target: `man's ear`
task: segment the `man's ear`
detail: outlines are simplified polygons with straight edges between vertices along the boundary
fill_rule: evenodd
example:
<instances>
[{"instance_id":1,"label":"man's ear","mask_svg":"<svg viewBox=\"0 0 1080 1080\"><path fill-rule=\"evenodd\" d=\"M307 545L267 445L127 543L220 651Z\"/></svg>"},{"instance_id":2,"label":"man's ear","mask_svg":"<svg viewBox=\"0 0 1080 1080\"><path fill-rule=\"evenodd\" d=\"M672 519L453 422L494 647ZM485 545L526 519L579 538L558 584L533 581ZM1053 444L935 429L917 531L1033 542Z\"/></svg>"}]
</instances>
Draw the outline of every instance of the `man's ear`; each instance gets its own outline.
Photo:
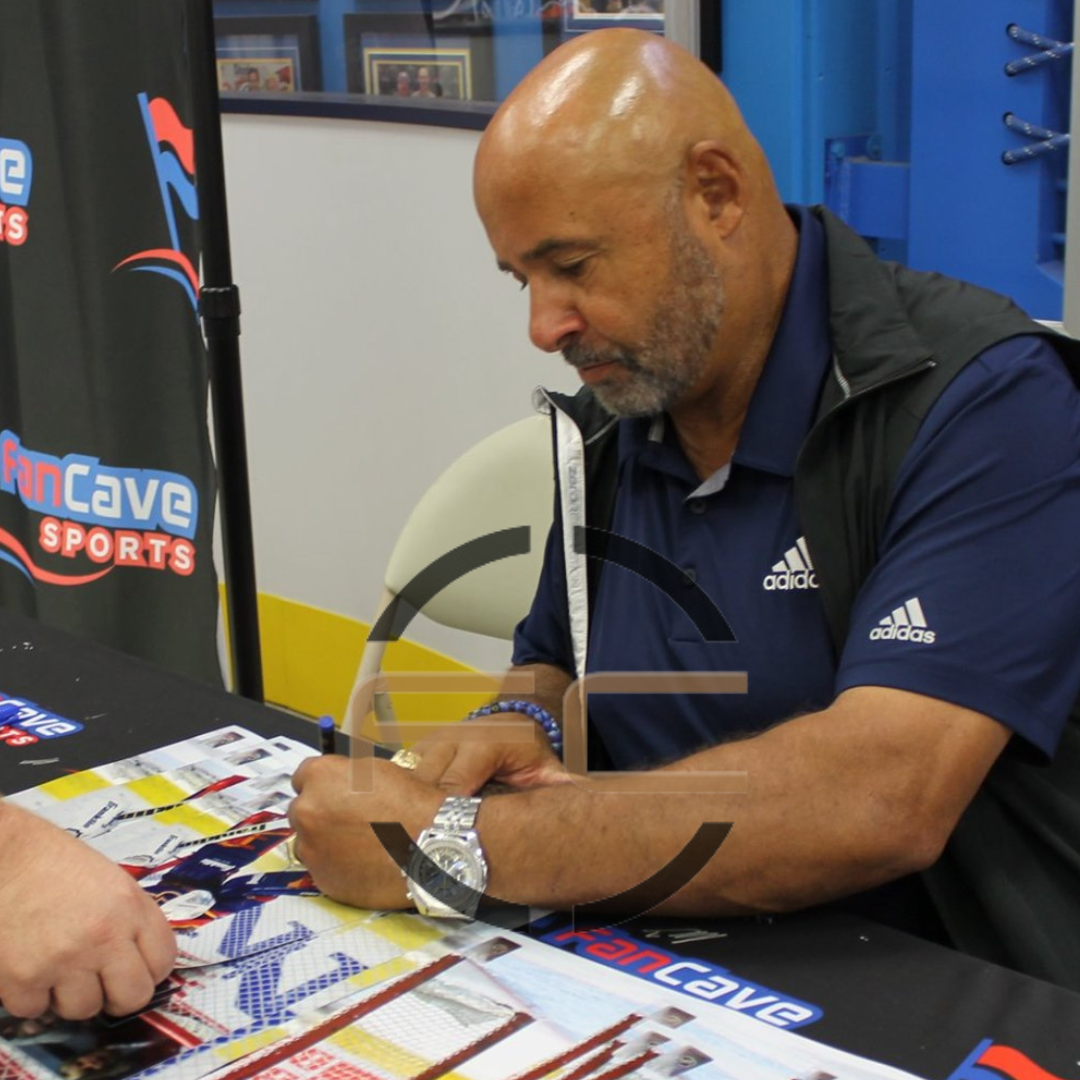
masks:
<instances>
[{"instance_id":1,"label":"man's ear","mask_svg":"<svg viewBox=\"0 0 1080 1080\"><path fill-rule=\"evenodd\" d=\"M730 150L722 144L711 140L698 142L691 147L687 156L687 173L688 189L694 198L699 200L709 220L722 238L727 238L737 227L744 212L747 179L745 174Z\"/></svg>"}]
</instances>

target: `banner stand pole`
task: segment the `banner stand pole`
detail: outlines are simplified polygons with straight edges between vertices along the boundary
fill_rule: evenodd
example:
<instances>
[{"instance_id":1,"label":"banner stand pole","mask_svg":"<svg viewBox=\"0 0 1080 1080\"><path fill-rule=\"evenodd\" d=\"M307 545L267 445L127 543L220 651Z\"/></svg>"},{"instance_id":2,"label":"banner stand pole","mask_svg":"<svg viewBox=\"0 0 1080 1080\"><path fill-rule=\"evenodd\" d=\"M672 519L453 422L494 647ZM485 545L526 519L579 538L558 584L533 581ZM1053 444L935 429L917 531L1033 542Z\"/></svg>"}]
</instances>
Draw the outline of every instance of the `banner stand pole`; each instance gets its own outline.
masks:
<instances>
[{"instance_id":1,"label":"banner stand pole","mask_svg":"<svg viewBox=\"0 0 1080 1080\"><path fill-rule=\"evenodd\" d=\"M192 76L193 121L200 219L204 241L202 253L203 269L199 307L207 342L218 476L229 636L236 693L262 703L263 684L239 346L239 290L232 280L214 44L211 0L193 0L189 4L188 50Z\"/></svg>"}]
</instances>

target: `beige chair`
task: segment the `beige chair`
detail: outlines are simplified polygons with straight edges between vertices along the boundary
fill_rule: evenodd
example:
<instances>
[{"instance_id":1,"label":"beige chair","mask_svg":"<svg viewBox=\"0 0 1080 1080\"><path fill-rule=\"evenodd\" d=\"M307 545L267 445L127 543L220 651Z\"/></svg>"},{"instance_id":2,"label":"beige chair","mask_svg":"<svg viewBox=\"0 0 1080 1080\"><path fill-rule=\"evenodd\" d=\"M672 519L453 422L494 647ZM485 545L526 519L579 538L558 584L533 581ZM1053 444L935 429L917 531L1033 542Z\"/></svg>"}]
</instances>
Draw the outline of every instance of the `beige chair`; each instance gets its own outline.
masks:
<instances>
[{"instance_id":1,"label":"beige chair","mask_svg":"<svg viewBox=\"0 0 1080 1080\"><path fill-rule=\"evenodd\" d=\"M423 616L446 626L510 641L515 625L530 610L553 515L554 487L549 417L536 415L504 427L479 442L450 465L423 494L401 531L386 568L383 591L374 623L416 575L459 546L499 531L528 525L530 532L528 553L501 559L467 572L431 597L422 608ZM380 671L387 642L367 640L342 725L347 733L357 734L363 717L358 712L358 689L364 680ZM395 719L388 694L375 694L375 714L382 723Z\"/></svg>"}]
</instances>

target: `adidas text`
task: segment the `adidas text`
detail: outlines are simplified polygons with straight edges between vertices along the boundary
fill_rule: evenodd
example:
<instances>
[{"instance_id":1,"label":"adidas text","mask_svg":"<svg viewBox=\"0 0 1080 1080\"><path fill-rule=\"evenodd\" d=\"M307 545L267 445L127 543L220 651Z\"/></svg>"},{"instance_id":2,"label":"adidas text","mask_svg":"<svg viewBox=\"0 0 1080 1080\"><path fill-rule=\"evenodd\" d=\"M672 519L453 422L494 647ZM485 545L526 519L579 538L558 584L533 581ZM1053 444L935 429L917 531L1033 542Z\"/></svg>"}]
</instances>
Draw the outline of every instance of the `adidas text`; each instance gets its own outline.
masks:
<instances>
[{"instance_id":1,"label":"adidas text","mask_svg":"<svg viewBox=\"0 0 1080 1080\"><path fill-rule=\"evenodd\" d=\"M792 571L786 570L779 573L770 573L764 578L763 585L765 590L772 591L782 591L804 589L816 589L818 585L816 574L811 570Z\"/></svg>"},{"instance_id":2,"label":"adidas text","mask_svg":"<svg viewBox=\"0 0 1080 1080\"><path fill-rule=\"evenodd\" d=\"M879 622L878 626L870 631L869 636L870 640L886 640L909 641L915 643L932 644L936 638L935 632L929 629L926 616L919 597L911 597Z\"/></svg>"},{"instance_id":3,"label":"adidas text","mask_svg":"<svg viewBox=\"0 0 1080 1080\"><path fill-rule=\"evenodd\" d=\"M892 625L883 627L875 627L869 634L870 640L896 640L930 644L935 641L935 632L927 629L905 625Z\"/></svg>"}]
</instances>

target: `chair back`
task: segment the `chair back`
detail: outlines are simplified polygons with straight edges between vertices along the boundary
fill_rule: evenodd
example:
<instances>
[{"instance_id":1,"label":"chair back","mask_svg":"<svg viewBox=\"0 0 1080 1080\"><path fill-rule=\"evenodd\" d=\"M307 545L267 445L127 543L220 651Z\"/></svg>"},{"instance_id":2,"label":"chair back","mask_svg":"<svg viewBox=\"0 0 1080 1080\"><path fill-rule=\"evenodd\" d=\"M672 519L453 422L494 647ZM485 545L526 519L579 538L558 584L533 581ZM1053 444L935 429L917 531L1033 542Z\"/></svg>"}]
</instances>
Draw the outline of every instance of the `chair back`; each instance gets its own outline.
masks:
<instances>
[{"instance_id":1,"label":"chair back","mask_svg":"<svg viewBox=\"0 0 1080 1080\"><path fill-rule=\"evenodd\" d=\"M424 602L422 615L445 626L511 641L515 627L531 607L543 560L544 548L553 517L554 483L549 418L536 414L493 432L456 459L424 492L398 536L384 575L385 586L373 624L414 578L444 556L467 543L503 530L529 527L529 552L496 560L462 574ZM362 656L342 729L355 735L363 718L356 715L358 685L380 670L387 642L368 639ZM393 720L388 695L376 695L376 716L383 721Z\"/></svg>"}]
</instances>

